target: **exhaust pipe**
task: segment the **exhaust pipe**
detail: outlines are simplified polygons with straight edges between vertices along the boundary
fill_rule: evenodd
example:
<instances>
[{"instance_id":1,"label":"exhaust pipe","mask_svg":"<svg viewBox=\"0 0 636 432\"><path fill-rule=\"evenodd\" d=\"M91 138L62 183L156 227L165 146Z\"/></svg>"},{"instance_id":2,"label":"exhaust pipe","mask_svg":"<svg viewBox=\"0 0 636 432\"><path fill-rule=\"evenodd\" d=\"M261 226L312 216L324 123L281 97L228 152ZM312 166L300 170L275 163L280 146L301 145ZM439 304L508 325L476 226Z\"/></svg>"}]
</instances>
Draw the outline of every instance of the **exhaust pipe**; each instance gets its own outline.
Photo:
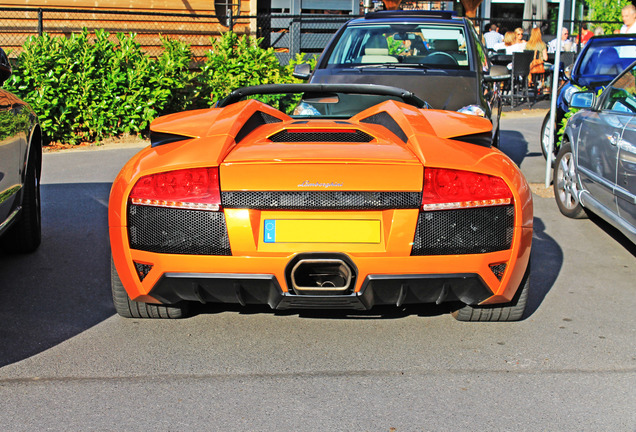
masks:
<instances>
[{"instance_id":1,"label":"exhaust pipe","mask_svg":"<svg viewBox=\"0 0 636 432\"><path fill-rule=\"evenodd\" d=\"M301 259L294 265L291 271L291 277L292 287L297 294L309 294L313 292L315 294L333 292L346 292L351 286L353 272L350 266L344 261L340 259L328 258L317 258L315 259Z\"/></svg>"}]
</instances>

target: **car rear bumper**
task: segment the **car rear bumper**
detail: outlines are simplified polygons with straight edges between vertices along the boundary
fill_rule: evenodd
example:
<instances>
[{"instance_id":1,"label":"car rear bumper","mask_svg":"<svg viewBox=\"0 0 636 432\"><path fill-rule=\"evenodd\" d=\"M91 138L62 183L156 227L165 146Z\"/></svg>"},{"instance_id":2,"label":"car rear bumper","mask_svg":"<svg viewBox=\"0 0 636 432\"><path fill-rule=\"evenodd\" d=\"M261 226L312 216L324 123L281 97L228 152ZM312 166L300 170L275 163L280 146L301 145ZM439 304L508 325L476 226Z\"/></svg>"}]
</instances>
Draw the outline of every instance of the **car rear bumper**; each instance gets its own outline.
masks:
<instances>
[{"instance_id":1,"label":"car rear bumper","mask_svg":"<svg viewBox=\"0 0 636 432\"><path fill-rule=\"evenodd\" d=\"M475 305L494 295L479 275L467 273L457 274L387 275L370 275L366 277L359 292L323 295L309 294L298 294L283 291L275 276L264 274L246 274L166 273L148 294L163 303L172 304L182 301L193 301L203 303L229 303L245 305L252 304L267 304L273 309L344 309L367 310L377 305L395 305L454 302L459 301L466 304Z\"/></svg>"}]
</instances>

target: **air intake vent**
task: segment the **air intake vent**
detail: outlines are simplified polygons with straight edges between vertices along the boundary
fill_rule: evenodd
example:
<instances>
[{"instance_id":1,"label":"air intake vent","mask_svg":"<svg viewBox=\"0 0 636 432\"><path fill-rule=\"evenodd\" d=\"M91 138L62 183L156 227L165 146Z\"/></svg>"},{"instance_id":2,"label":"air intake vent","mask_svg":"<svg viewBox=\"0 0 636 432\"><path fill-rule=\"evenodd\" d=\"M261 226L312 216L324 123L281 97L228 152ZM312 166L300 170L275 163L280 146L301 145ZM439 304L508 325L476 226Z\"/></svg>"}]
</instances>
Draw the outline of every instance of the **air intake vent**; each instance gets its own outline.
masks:
<instances>
[{"instance_id":1,"label":"air intake vent","mask_svg":"<svg viewBox=\"0 0 636 432\"><path fill-rule=\"evenodd\" d=\"M366 123L380 125L384 127L393 133L405 143L408 141L408 137L398 124L387 112L383 111L361 120L361 122Z\"/></svg>"},{"instance_id":2,"label":"air intake vent","mask_svg":"<svg viewBox=\"0 0 636 432\"><path fill-rule=\"evenodd\" d=\"M453 140L460 141L484 147L491 147L492 143L492 138L490 132L480 133L468 135L460 136L452 138Z\"/></svg>"},{"instance_id":3,"label":"air intake vent","mask_svg":"<svg viewBox=\"0 0 636 432\"><path fill-rule=\"evenodd\" d=\"M144 264L136 262L134 262L135 267L138 274L139 279L143 282L143 281L152 268L153 266L149 264Z\"/></svg>"},{"instance_id":4,"label":"air intake vent","mask_svg":"<svg viewBox=\"0 0 636 432\"><path fill-rule=\"evenodd\" d=\"M252 115L245 123L241 129L240 129L235 138L235 142L238 143L244 139L249 133L261 126L267 124L277 123L283 121L279 119L266 113L259 111L255 111Z\"/></svg>"},{"instance_id":5,"label":"air intake vent","mask_svg":"<svg viewBox=\"0 0 636 432\"><path fill-rule=\"evenodd\" d=\"M509 249L511 246L514 229L514 206L504 206L467 209L428 211L420 213L418 221L411 254L415 256L431 255L472 254L492 252Z\"/></svg>"},{"instance_id":6,"label":"air intake vent","mask_svg":"<svg viewBox=\"0 0 636 432\"><path fill-rule=\"evenodd\" d=\"M178 142L192 139L192 137L185 136L174 134L165 133L150 131L150 137L151 147L156 147L162 145L169 144L174 142Z\"/></svg>"},{"instance_id":7,"label":"air intake vent","mask_svg":"<svg viewBox=\"0 0 636 432\"><path fill-rule=\"evenodd\" d=\"M505 262L500 264L492 264L489 266L494 275L498 278L499 281L501 281L505 272L507 266Z\"/></svg>"},{"instance_id":8,"label":"air intake vent","mask_svg":"<svg viewBox=\"0 0 636 432\"><path fill-rule=\"evenodd\" d=\"M289 129L278 132L268 138L274 142L341 142L364 143L372 141L374 138L368 134L359 130L351 129Z\"/></svg>"}]
</instances>

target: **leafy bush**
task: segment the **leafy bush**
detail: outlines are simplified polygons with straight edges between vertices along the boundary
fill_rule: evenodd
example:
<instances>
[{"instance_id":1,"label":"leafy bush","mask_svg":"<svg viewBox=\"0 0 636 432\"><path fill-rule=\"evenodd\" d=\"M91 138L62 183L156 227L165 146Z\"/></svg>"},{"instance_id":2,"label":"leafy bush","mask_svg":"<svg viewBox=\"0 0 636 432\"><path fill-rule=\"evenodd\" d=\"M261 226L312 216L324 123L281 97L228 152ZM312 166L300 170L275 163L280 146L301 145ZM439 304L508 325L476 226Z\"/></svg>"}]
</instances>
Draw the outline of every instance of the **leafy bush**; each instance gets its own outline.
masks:
<instances>
[{"instance_id":1,"label":"leafy bush","mask_svg":"<svg viewBox=\"0 0 636 432\"><path fill-rule=\"evenodd\" d=\"M261 49L260 44L262 40L244 35L240 36L232 32L227 32L217 39L211 38L212 50L207 53L205 62L196 78L193 94L197 107L211 107L214 102L227 95L231 90L251 85L301 82L292 76L293 65L302 62L302 56L298 56L288 67L283 67L276 57L273 48ZM257 97L264 102L283 109L291 102L280 94Z\"/></svg>"},{"instance_id":2,"label":"leafy bush","mask_svg":"<svg viewBox=\"0 0 636 432\"><path fill-rule=\"evenodd\" d=\"M24 46L13 75L5 85L32 106L40 118L43 131L52 141L74 144L85 141L98 142L109 136L144 133L153 119L160 115L187 109L208 107L234 89L249 85L299 82L292 75L294 65L305 61L299 56L284 68L277 60L272 48L264 49L259 46L261 40L228 32L218 39L212 39L213 48L200 70L191 70L192 54L189 45L176 40L162 39L164 51L158 59L151 59L142 51L133 34L127 35L121 33L114 36L100 29L92 36L85 30L68 38L53 38L46 34L30 38ZM294 101L279 95L266 97L265 102L284 109L292 105Z\"/></svg>"},{"instance_id":3,"label":"leafy bush","mask_svg":"<svg viewBox=\"0 0 636 432\"><path fill-rule=\"evenodd\" d=\"M40 118L43 130L50 140L74 144L84 141L99 141L106 137L129 133L139 133L147 129L149 122L168 107L177 108L185 99L179 91L187 85L189 78L188 64L191 56L186 45L174 41L164 40L164 54L156 61L152 61L141 50L133 35L118 34L115 41L104 30L97 30L92 39L85 30L68 38L53 38L46 34L40 37L32 37L25 44L11 79L6 82L8 89L15 92L33 107Z\"/></svg>"}]
</instances>

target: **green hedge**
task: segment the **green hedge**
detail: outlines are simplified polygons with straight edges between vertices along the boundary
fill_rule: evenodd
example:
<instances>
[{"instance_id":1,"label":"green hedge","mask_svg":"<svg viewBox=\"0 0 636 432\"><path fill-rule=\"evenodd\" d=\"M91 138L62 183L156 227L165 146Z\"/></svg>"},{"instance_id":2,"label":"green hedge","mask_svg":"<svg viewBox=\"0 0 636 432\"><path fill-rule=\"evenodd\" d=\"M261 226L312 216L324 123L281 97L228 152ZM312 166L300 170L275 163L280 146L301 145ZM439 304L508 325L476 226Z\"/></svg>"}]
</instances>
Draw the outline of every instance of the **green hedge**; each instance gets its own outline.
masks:
<instances>
[{"instance_id":1,"label":"green hedge","mask_svg":"<svg viewBox=\"0 0 636 432\"><path fill-rule=\"evenodd\" d=\"M117 34L114 39L106 31L98 30L92 35L85 30L68 38L44 36L30 38L24 45L13 74L4 86L31 105L39 117L44 134L53 142L76 144L83 142L99 142L105 138L125 134L142 134L146 132L151 121L159 115L191 109L208 107L231 90L248 85L298 82L292 75L293 65L302 62L301 56L284 68L277 60L272 49L264 49L259 46L260 40L228 32L217 39L211 38L213 48L207 55L204 63L199 69L191 70L192 55L189 45L179 41L162 38L164 52L158 59L151 59L142 50L134 35ZM290 102L277 97L265 101L275 104Z\"/></svg>"}]
</instances>

